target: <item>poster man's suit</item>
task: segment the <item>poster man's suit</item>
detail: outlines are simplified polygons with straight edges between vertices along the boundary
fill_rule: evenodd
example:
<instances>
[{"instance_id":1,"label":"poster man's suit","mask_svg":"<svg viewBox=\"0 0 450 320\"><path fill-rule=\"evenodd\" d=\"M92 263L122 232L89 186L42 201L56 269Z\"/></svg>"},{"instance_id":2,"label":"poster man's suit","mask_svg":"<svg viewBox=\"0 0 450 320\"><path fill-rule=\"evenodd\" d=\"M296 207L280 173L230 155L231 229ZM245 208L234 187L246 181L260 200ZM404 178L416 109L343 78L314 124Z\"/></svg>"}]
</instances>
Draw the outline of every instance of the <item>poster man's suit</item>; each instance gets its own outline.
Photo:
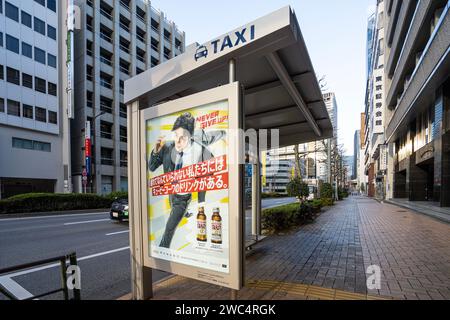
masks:
<instances>
[{"instance_id":1,"label":"poster man's suit","mask_svg":"<svg viewBox=\"0 0 450 320\"><path fill-rule=\"evenodd\" d=\"M208 146L224 138L226 134L224 130L207 132L203 130L196 130L191 138L190 146L181 152L176 151L174 141L169 141L164 144L159 152L152 151L148 166L152 173L162 165L165 174L179 169L186 165L186 160L189 160L190 164L200 163L209 160L214 157ZM192 198L192 194L177 194L169 195L169 199L171 210L162 239L159 247L170 248L171 242L177 227L183 217ZM198 202L201 203L205 201L206 192L198 192ZM189 159L185 158L189 151ZM190 149L184 153L188 148Z\"/></svg>"}]
</instances>

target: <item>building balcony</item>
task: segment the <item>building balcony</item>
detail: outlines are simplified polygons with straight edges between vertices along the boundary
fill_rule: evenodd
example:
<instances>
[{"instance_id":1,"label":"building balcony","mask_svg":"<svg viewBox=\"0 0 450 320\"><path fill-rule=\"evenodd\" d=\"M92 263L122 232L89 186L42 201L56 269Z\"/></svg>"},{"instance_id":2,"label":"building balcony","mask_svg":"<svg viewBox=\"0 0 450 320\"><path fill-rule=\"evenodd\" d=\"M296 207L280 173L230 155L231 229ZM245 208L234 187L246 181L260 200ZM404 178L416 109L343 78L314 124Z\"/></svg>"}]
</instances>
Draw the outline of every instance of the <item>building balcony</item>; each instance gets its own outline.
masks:
<instances>
[{"instance_id":1,"label":"building balcony","mask_svg":"<svg viewBox=\"0 0 450 320\"><path fill-rule=\"evenodd\" d=\"M427 33L424 33L424 25L429 25L426 22L434 11L435 5L433 5L433 1L419 1L415 14L411 22L411 25L404 43L396 66L395 65L393 76L389 90L386 97L386 106L391 108L396 106L398 96L402 91L402 86L409 71L409 69L413 68L416 62L416 53L420 51L420 42Z\"/></svg>"},{"instance_id":2,"label":"building balcony","mask_svg":"<svg viewBox=\"0 0 450 320\"><path fill-rule=\"evenodd\" d=\"M424 111L431 106L429 97L434 96L435 92L442 83L448 76L450 68L450 39L448 36L450 33L450 3L448 3L434 32L423 52L422 56L411 77L409 83L400 99L392 117L386 129L386 137L389 142L393 141L392 139L399 128L406 128L407 122L413 119L413 116Z\"/></svg>"},{"instance_id":3,"label":"building balcony","mask_svg":"<svg viewBox=\"0 0 450 320\"><path fill-rule=\"evenodd\" d=\"M407 1L402 3L398 19L397 25L394 31L393 39L389 56L388 61L386 65L386 69L389 75L392 76L402 48L401 47L402 42L401 39L405 37L405 35L408 31L409 23L416 8L417 7L413 5L415 1Z\"/></svg>"}]
</instances>

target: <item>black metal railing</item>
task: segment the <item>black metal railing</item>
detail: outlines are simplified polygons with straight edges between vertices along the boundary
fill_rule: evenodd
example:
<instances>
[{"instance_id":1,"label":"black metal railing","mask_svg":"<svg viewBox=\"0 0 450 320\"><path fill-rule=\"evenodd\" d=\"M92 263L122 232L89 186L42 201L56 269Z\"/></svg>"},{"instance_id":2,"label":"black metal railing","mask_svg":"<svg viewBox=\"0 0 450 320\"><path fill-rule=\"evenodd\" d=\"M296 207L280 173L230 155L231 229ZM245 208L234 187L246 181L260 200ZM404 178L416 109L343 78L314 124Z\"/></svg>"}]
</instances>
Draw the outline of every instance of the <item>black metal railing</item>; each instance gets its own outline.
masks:
<instances>
[{"instance_id":1,"label":"black metal railing","mask_svg":"<svg viewBox=\"0 0 450 320\"><path fill-rule=\"evenodd\" d=\"M74 252L67 255L42 260L34 262L10 267L2 269L0 269L0 275L5 275L21 270L29 269L38 266L46 265L55 262L59 261L61 269L61 287L59 288L24 299L25 300L31 300L36 299L58 293L62 292L65 300L81 300L81 289L76 289L78 288L70 289L73 291L72 298L70 298L70 290L68 284L68 279L67 274L68 266L77 266L77 260L76 253ZM4 294L8 298L12 300L19 300L19 298L17 297L0 283L0 293ZM69 265L67 265L67 261L69 261Z\"/></svg>"}]
</instances>

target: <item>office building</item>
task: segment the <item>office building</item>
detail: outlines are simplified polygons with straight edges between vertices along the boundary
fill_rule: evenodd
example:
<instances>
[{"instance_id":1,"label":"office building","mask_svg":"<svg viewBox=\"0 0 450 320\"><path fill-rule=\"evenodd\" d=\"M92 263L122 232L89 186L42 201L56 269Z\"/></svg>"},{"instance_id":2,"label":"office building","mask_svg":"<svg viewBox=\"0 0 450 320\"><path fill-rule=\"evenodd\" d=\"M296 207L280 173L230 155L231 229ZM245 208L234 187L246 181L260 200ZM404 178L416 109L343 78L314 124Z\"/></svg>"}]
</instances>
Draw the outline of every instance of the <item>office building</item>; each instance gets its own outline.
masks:
<instances>
[{"instance_id":1,"label":"office building","mask_svg":"<svg viewBox=\"0 0 450 320\"><path fill-rule=\"evenodd\" d=\"M450 2L446 0L420 1L397 1L387 0L385 6L385 33L387 48L385 57L386 83L386 125L385 135L388 146L388 171L386 191L388 198L401 198L413 201L429 201L443 207L450 207L450 43Z\"/></svg>"},{"instance_id":2,"label":"office building","mask_svg":"<svg viewBox=\"0 0 450 320\"><path fill-rule=\"evenodd\" d=\"M62 20L60 1L52 0L0 0L0 199L21 193L34 192L64 192L64 176L68 174L67 167L63 166L62 153L63 114L61 100L62 89L59 83L61 68L61 43L62 39L58 26Z\"/></svg>"},{"instance_id":3,"label":"office building","mask_svg":"<svg viewBox=\"0 0 450 320\"><path fill-rule=\"evenodd\" d=\"M172 21L168 20L163 13L153 8L148 0L107 0L93 1L74 1L79 6L80 16L80 29L75 30L74 74L75 116L71 123L71 163L74 192L83 192L82 173L85 168L85 158L84 141L86 122L90 122L92 149L92 162L89 179L86 188L88 192L100 193L104 194L113 191L127 191L127 109L123 102L124 84L125 80L184 52L185 46L185 36Z\"/></svg>"},{"instance_id":4,"label":"office building","mask_svg":"<svg viewBox=\"0 0 450 320\"><path fill-rule=\"evenodd\" d=\"M365 150L365 172L368 177L368 196L384 199L385 181L385 177L387 166L385 153L386 149L384 144L385 142L384 132L385 128L385 105L384 101L385 95L385 72L384 65L385 43L385 28L384 24L385 6L384 1L378 0L375 15L369 19L369 25L373 25L372 39L367 39L368 45L371 45L371 58L367 60L372 63L369 68L366 91L365 112L365 127L366 131ZM376 19L373 24L371 19Z\"/></svg>"}]
</instances>

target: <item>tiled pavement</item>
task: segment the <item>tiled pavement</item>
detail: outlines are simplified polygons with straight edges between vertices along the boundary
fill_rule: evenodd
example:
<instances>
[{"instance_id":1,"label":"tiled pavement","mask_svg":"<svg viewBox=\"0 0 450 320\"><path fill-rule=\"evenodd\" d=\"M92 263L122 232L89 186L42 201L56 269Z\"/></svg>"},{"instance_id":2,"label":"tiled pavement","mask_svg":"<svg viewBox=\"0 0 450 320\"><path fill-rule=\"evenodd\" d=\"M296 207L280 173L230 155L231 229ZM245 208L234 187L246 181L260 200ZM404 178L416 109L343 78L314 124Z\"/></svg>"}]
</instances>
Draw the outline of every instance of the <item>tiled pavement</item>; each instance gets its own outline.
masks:
<instances>
[{"instance_id":1,"label":"tiled pavement","mask_svg":"<svg viewBox=\"0 0 450 320\"><path fill-rule=\"evenodd\" d=\"M246 260L246 287L239 292L238 299L366 299L383 298L406 299L450 299L450 225L390 204L384 204L362 197L354 197L338 203L321 214L315 222L301 227L296 231L289 234L269 237L255 247ZM156 284L154 289L155 299L228 299L230 295L228 290L196 281L177 277ZM380 265L382 273L380 290L367 290L365 269L370 265Z\"/></svg>"}]
</instances>

